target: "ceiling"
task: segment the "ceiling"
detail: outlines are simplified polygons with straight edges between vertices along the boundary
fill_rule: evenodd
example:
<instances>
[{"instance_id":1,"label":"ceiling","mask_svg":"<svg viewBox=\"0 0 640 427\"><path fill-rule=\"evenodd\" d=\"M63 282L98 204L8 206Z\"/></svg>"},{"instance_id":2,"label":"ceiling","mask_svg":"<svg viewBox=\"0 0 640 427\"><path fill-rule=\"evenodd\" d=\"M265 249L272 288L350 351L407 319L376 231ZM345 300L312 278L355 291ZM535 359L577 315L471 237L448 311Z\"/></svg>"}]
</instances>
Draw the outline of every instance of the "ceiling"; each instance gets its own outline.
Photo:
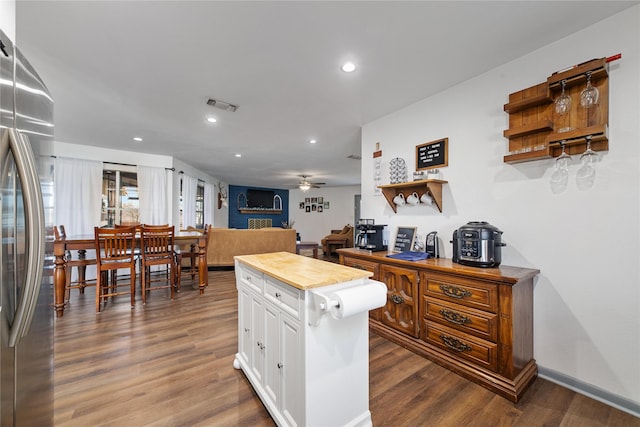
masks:
<instances>
[{"instance_id":1,"label":"ceiling","mask_svg":"<svg viewBox=\"0 0 640 427\"><path fill-rule=\"evenodd\" d=\"M225 1L16 1L16 37L18 45L42 77L55 99L56 141L172 156L229 184L292 189L303 174L334 187L360 184L360 162L348 156L360 156L360 128L365 124L521 56L638 3L627 1L441 1L269 2ZM240 106L235 113L206 105L208 97ZM359 67L348 75L339 68L348 59ZM206 116L217 117L216 124L207 123Z\"/></svg>"}]
</instances>

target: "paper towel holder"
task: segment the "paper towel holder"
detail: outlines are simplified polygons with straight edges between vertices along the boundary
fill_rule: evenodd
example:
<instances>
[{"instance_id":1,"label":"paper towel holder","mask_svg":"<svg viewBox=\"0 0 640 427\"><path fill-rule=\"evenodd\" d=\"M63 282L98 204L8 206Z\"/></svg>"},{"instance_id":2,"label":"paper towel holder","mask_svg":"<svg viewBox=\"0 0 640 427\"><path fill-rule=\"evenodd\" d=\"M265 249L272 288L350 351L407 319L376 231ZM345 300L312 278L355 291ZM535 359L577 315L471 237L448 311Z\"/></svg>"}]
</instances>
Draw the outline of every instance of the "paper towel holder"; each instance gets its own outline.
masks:
<instances>
[{"instance_id":1,"label":"paper towel holder","mask_svg":"<svg viewBox=\"0 0 640 427\"><path fill-rule=\"evenodd\" d=\"M327 295L317 292L313 292L311 293L313 300L309 314L309 319L308 324L311 326L318 326L322 317L326 314L333 308L339 308L340 306L339 301L331 299Z\"/></svg>"}]
</instances>

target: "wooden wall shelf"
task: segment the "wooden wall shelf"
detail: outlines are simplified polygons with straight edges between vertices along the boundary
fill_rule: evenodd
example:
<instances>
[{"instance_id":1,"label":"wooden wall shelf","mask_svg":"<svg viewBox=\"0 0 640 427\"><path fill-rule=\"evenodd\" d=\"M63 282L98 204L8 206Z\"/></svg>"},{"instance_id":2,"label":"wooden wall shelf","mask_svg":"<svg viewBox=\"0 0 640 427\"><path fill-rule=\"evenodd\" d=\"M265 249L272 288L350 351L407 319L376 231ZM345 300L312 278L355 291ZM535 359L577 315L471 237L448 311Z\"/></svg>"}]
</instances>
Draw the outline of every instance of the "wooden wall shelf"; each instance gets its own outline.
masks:
<instances>
[{"instance_id":1,"label":"wooden wall shelf","mask_svg":"<svg viewBox=\"0 0 640 427\"><path fill-rule=\"evenodd\" d=\"M448 183L447 181L434 179L425 179L427 180L411 181L403 183L378 186L381 190L388 203L395 213L397 213L397 207L393 200L397 194L402 193L406 197L410 194L415 191L421 196L426 190L430 195L439 211L442 212L442 184Z\"/></svg>"},{"instance_id":2,"label":"wooden wall shelf","mask_svg":"<svg viewBox=\"0 0 640 427\"><path fill-rule=\"evenodd\" d=\"M509 128L502 133L509 141L508 147L509 151L502 160L506 163L516 163L557 157L561 152L560 141L566 141L566 151L570 154L581 154L586 148L586 136L592 135L592 150L597 151L608 150L608 65L605 57L585 62L563 72L555 73L548 77L547 81L509 95L509 103L504 105L504 111L509 114ZM597 105L587 109L580 105L580 94L586 85L587 73L591 73L591 84L599 90L599 100ZM565 93L571 97L572 102L569 114L561 116L556 113L554 101L561 93L563 79L565 83Z\"/></svg>"}]
</instances>

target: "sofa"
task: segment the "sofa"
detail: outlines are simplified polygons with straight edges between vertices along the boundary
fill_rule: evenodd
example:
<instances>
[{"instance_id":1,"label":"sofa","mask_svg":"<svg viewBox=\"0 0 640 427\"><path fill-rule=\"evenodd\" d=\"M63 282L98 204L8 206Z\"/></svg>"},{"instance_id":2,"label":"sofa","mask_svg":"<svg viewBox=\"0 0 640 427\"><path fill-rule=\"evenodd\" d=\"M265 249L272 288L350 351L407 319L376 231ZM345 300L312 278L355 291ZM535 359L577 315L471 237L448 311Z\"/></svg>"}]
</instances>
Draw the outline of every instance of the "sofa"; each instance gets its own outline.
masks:
<instances>
[{"instance_id":1,"label":"sofa","mask_svg":"<svg viewBox=\"0 0 640 427\"><path fill-rule=\"evenodd\" d=\"M207 256L207 266L220 267L234 266L234 256L275 252L296 252L296 229L275 228L247 229L211 228L208 245Z\"/></svg>"},{"instance_id":2,"label":"sofa","mask_svg":"<svg viewBox=\"0 0 640 427\"><path fill-rule=\"evenodd\" d=\"M349 225L345 225L341 230L331 230L331 233L323 238L321 241L322 248L325 255L329 255L334 252L336 248L340 247L344 247L348 248L354 246L354 242L353 238L354 230L353 226ZM341 240L346 239L344 246L334 243L337 241L343 241Z\"/></svg>"}]
</instances>

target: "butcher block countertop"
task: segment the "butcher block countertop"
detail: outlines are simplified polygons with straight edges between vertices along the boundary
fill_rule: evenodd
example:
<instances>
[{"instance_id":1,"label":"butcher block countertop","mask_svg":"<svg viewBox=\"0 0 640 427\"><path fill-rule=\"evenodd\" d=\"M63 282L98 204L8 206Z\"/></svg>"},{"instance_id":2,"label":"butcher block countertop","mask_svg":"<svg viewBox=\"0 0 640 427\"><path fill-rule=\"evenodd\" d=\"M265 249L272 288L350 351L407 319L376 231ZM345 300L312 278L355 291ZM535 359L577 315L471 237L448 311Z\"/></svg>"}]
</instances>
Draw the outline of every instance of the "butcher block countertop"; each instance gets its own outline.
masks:
<instances>
[{"instance_id":1,"label":"butcher block countertop","mask_svg":"<svg viewBox=\"0 0 640 427\"><path fill-rule=\"evenodd\" d=\"M369 277L374 273L325 261L286 252L234 256L235 260L299 289L303 290L321 287Z\"/></svg>"}]
</instances>

